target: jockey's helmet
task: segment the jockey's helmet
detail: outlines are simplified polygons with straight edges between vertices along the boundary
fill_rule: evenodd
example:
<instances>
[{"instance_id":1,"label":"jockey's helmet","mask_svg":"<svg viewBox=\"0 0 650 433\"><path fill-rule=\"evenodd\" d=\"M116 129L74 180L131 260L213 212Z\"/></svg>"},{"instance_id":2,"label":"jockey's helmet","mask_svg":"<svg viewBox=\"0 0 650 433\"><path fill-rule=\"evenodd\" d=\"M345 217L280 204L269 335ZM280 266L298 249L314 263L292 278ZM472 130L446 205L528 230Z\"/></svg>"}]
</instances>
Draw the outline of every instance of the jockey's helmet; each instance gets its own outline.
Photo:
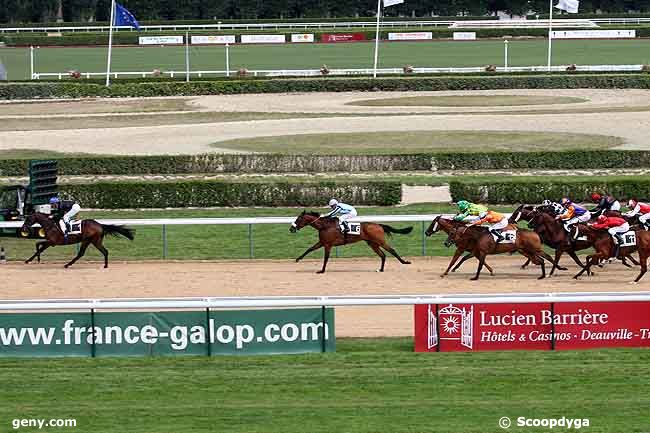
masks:
<instances>
[{"instance_id":1,"label":"jockey's helmet","mask_svg":"<svg viewBox=\"0 0 650 433\"><path fill-rule=\"evenodd\" d=\"M331 207L335 207L337 206L339 202L335 199L331 199L329 202L329 206Z\"/></svg>"},{"instance_id":2,"label":"jockey's helmet","mask_svg":"<svg viewBox=\"0 0 650 433\"><path fill-rule=\"evenodd\" d=\"M635 208L638 202L636 199L633 198L628 201L627 207L632 209Z\"/></svg>"},{"instance_id":3,"label":"jockey's helmet","mask_svg":"<svg viewBox=\"0 0 650 433\"><path fill-rule=\"evenodd\" d=\"M551 200L547 199L546 199L544 200L543 200L542 204L543 206L547 206L552 205L552 204Z\"/></svg>"},{"instance_id":4,"label":"jockey's helmet","mask_svg":"<svg viewBox=\"0 0 650 433\"><path fill-rule=\"evenodd\" d=\"M469 203L468 202L464 200L461 200L457 202L457 204L458 208L462 211L464 211L469 207Z\"/></svg>"},{"instance_id":5,"label":"jockey's helmet","mask_svg":"<svg viewBox=\"0 0 650 433\"><path fill-rule=\"evenodd\" d=\"M591 199L593 202L597 202L601 200L602 198L602 196L598 193L592 193L591 195Z\"/></svg>"},{"instance_id":6,"label":"jockey's helmet","mask_svg":"<svg viewBox=\"0 0 650 433\"><path fill-rule=\"evenodd\" d=\"M572 201L567 197L563 197L560 202L563 205L568 205L572 204Z\"/></svg>"},{"instance_id":7,"label":"jockey's helmet","mask_svg":"<svg viewBox=\"0 0 650 433\"><path fill-rule=\"evenodd\" d=\"M604 215L600 215L597 220L599 223L603 223L607 221L607 217Z\"/></svg>"},{"instance_id":8,"label":"jockey's helmet","mask_svg":"<svg viewBox=\"0 0 650 433\"><path fill-rule=\"evenodd\" d=\"M51 197L49 201L50 204L58 204L60 203L60 199L59 198L55 196L56 197Z\"/></svg>"}]
</instances>

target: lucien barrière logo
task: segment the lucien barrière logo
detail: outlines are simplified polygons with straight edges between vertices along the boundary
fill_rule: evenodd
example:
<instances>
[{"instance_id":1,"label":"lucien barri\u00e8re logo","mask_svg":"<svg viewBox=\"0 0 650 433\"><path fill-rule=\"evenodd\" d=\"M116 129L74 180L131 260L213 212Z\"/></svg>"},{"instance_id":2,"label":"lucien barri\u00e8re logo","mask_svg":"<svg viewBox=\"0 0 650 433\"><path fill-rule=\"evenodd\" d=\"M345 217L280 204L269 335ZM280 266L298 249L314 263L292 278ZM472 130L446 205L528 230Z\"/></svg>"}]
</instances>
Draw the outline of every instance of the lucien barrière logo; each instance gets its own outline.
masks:
<instances>
[{"instance_id":1,"label":"lucien barri\u00e8re logo","mask_svg":"<svg viewBox=\"0 0 650 433\"><path fill-rule=\"evenodd\" d=\"M473 315L474 311L473 304L469 309L456 307L451 304L438 310L438 316L429 304L427 313L428 321L428 341L428 349L438 346L441 340L446 340L459 341L461 346L473 349Z\"/></svg>"}]
</instances>

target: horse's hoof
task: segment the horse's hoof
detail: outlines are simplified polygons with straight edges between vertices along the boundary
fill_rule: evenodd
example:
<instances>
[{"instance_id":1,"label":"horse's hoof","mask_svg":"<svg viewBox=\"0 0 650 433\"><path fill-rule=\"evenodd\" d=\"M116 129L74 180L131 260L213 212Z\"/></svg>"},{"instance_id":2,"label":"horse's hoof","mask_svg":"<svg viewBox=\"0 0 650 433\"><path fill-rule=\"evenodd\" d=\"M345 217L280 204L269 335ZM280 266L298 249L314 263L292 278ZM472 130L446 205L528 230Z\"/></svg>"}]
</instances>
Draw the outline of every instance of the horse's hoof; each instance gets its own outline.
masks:
<instances>
[{"instance_id":1,"label":"horse's hoof","mask_svg":"<svg viewBox=\"0 0 650 433\"><path fill-rule=\"evenodd\" d=\"M406 261L402 263L405 264L407 265L412 263L410 261Z\"/></svg>"},{"instance_id":2,"label":"horse's hoof","mask_svg":"<svg viewBox=\"0 0 650 433\"><path fill-rule=\"evenodd\" d=\"M494 272L490 272L490 276L495 276L495 273Z\"/></svg>"},{"instance_id":3,"label":"horse's hoof","mask_svg":"<svg viewBox=\"0 0 650 433\"><path fill-rule=\"evenodd\" d=\"M638 285L638 282L636 281L631 281L630 284L634 285Z\"/></svg>"},{"instance_id":4,"label":"horse's hoof","mask_svg":"<svg viewBox=\"0 0 650 433\"><path fill-rule=\"evenodd\" d=\"M564 271L568 270L568 268L562 267L557 267L558 270Z\"/></svg>"},{"instance_id":5,"label":"horse's hoof","mask_svg":"<svg viewBox=\"0 0 650 433\"><path fill-rule=\"evenodd\" d=\"M521 264L520 269L525 270L527 267L528 266L522 265Z\"/></svg>"},{"instance_id":6,"label":"horse's hoof","mask_svg":"<svg viewBox=\"0 0 650 433\"><path fill-rule=\"evenodd\" d=\"M541 276L536 279L541 280L545 278L545 276Z\"/></svg>"},{"instance_id":7,"label":"horse's hoof","mask_svg":"<svg viewBox=\"0 0 650 433\"><path fill-rule=\"evenodd\" d=\"M476 281L480 278L476 277L473 277L469 279L472 281Z\"/></svg>"},{"instance_id":8,"label":"horse's hoof","mask_svg":"<svg viewBox=\"0 0 650 433\"><path fill-rule=\"evenodd\" d=\"M301 260L298 258L296 258L295 261L297 263Z\"/></svg>"},{"instance_id":9,"label":"horse's hoof","mask_svg":"<svg viewBox=\"0 0 650 433\"><path fill-rule=\"evenodd\" d=\"M444 273L439 276L441 278L446 278L444 277L448 274Z\"/></svg>"},{"instance_id":10,"label":"horse's hoof","mask_svg":"<svg viewBox=\"0 0 650 433\"><path fill-rule=\"evenodd\" d=\"M64 268L67 268L65 269L69 268L69 265L65 264L67 265L64 265Z\"/></svg>"},{"instance_id":11,"label":"horse's hoof","mask_svg":"<svg viewBox=\"0 0 650 433\"><path fill-rule=\"evenodd\" d=\"M322 271L318 271L315 273L320 274L324 274L325 271L320 270Z\"/></svg>"}]
</instances>

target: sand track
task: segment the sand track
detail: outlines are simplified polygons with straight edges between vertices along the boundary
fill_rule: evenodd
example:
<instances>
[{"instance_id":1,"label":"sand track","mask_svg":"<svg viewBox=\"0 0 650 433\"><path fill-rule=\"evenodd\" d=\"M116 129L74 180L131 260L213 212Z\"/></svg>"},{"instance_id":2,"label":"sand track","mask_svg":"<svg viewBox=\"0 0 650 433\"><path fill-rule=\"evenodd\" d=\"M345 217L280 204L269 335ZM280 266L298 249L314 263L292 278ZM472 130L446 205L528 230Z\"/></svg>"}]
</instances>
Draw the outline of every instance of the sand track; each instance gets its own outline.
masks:
<instances>
[{"instance_id":1,"label":"sand track","mask_svg":"<svg viewBox=\"0 0 650 433\"><path fill-rule=\"evenodd\" d=\"M519 269L522 257L491 257L489 261L494 267L497 274L491 278L487 272L478 283L468 280L475 269L476 262L470 262L457 273L442 280L439 275L448 263L449 258L415 258L410 266L399 265L395 260L389 259L385 273L375 273L379 261L372 259L333 259L325 275L314 275L321 262L317 260L307 260L298 264L288 261L148 262L113 262L110 269L104 271L98 263L81 263L68 270L64 270L61 263L47 263L39 265L7 264L0 267L4 283L0 289L0 299L53 298L165 297L176 296L217 296L344 295L484 293L529 292L620 291L650 291L650 276L635 285L628 284L637 275L638 269L629 270L618 264L610 264L603 270L598 270L596 276L575 281L571 278L576 268L565 261L570 270L540 282L536 278L539 274L539 268L524 270ZM413 335L412 306L388 306L384 307L340 307L336 309L337 332L339 336L390 336Z\"/></svg>"}]
</instances>

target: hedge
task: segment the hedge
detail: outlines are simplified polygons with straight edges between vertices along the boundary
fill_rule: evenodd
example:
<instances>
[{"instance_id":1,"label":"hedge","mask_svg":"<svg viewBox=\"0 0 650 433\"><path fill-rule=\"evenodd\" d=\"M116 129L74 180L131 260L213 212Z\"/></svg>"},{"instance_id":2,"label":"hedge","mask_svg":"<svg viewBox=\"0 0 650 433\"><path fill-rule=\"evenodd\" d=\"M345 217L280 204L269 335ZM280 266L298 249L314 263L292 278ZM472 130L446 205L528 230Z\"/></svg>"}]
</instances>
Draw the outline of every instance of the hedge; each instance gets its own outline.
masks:
<instances>
[{"instance_id":1,"label":"hedge","mask_svg":"<svg viewBox=\"0 0 650 433\"><path fill-rule=\"evenodd\" d=\"M498 182L492 182L488 184L478 181L457 182L457 181L450 182L450 191L453 201L466 200L485 203L498 204L527 203L540 203L545 199L551 199L558 200L562 197L567 196L578 202L589 201L590 194L595 191L611 193L620 200L626 200L633 197L643 200L650 200L650 180L646 177L633 177L625 178L607 177L601 181L596 179L587 181L583 180L573 180L568 177L536 181L511 179Z\"/></svg>"},{"instance_id":2,"label":"hedge","mask_svg":"<svg viewBox=\"0 0 650 433\"><path fill-rule=\"evenodd\" d=\"M160 82L126 83L115 82L108 88L99 84L67 81L61 82L38 82L6 83L0 84L0 99L72 98L91 97L140 97L185 96L219 94L307 92L388 91L435 91L460 90L529 89L623 88L646 89L650 88L650 74L645 73L627 74L605 74L599 75L568 73L560 75L528 75L524 76L508 75L483 76L399 77L374 79L370 78L338 78L332 77L254 80L240 79L212 81L180 82Z\"/></svg>"},{"instance_id":3,"label":"hedge","mask_svg":"<svg viewBox=\"0 0 650 433\"><path fill-rule=\"evenodd\" d=\"M323 206L333 197L360 205L397 205L401 200L401 184L397 182L358 182L350 183L328 182L300 183L278 182L255 183L210 181L183 181L179 182L100 182L89 184L66 184L59 187L63 197L76 199L83 207L110 209L135 208L224 207L277 206Z\"/></svg>"}]
</instances>

